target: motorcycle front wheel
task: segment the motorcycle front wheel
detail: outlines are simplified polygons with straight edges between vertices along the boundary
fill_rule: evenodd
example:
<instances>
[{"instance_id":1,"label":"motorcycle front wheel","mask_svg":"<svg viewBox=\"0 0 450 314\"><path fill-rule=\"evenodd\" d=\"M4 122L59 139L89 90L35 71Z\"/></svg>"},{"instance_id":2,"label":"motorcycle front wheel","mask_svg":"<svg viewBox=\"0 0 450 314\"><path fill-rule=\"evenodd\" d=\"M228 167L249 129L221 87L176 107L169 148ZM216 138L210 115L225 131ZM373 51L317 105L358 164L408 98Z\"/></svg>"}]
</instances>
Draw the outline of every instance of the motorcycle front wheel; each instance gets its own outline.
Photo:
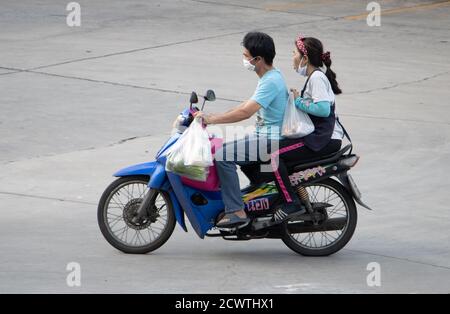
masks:
<instances>
[{"instance_id":1,"label":"motorcycle front wheel","mask_svg":"<svg viewBox=\"0 0 450 314\"><path fill-rule=\"evenodd\" d=\"M115 248L125 253L134 254L144 254L155 250L162 246L170 237L174 229L176 222L171 202L169 196L163 192L158 193L154 206L146 211L150 214L137 222L133 220L144 196L149 191L147 186L149 179L147 176L131 176L119 178L109 185L101 197L98 207L97 218L100 229L106 240Z\"/></svg>"}]
</instances>

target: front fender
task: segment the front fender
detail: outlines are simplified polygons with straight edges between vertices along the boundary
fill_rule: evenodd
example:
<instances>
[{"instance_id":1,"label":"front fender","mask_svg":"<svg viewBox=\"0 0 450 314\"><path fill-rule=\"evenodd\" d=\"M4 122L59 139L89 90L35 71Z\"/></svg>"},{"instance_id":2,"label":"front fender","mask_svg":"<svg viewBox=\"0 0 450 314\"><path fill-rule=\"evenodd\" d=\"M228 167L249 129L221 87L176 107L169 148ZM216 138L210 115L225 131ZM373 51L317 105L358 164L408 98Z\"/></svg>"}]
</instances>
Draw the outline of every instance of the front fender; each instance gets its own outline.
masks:
<instances>
[{"instance_id":1,"label":"front fender","mask_svg":"<svg viewBox=\"0 0 450 314\"><path fill-rule=\"evenodd\" d=\"M113 174L113 176L118 177L130 176L135 175L144 175L151 176L155 170L157 166L157 162L155 161L151 161L153 162L150 162L138 164L124 168L120 170Z\"/></svg>"},{"instance_id":2,"label":"front fender","mask_svg":"<svg viewBox=\"0 0 450 314\"><path fill-rule=\"evenodd\" d=\"M148 176L154 180L149 180L149 187L153 188L162 189L168 192L171 199L173 208L175 215L177 221L184 231L188 231L187 230L184 217L184 213L182 209L176 196L171 188L166 176L164 166L155 161L151 162L138 164L124 168L114 173L114 177L121 177L137 175L143 175ZM157 173L153 176L155 172Z\"/></svg>"}]
</instances>

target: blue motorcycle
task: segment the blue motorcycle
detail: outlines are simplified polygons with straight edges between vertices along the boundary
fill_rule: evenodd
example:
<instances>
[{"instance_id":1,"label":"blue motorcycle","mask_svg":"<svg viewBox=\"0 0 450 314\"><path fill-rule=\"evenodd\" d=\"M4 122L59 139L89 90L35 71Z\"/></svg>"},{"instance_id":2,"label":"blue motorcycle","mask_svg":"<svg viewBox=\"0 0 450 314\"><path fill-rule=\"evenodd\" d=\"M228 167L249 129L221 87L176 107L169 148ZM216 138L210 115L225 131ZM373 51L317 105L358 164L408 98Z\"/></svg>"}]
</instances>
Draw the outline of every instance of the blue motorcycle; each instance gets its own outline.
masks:
<instances>
[{"instance_id":1,"label":"blue motorcycle","mask_svg":"<svg viewBox=\"0 0 450 314\"><path fill-rule=\"evenodd\" d=\"M225 213L220 190L220 184L215 167L210 167L206 181L198 181L183 177L166 170L166 152L180 137L193 120L193 114L199 110L194 104L198 104L198 96L194 91L190 98L190 106L181 113L176 126L178 130L163 146L156 155L155 161L134 165L120 170L113 175L119 178L110 184L101 197L98 207L98 224L103 235L112 246L125 253L142 254L156 250L169 239L177 222L183 230L187 232L185 216L199 237L221 237L226 240L246 240L266 238L279 238L292 250L305 256L324 256L332 254L343 248L352 237L357 223L357 211L355 201L363 207L370 208L362 202L360 193L352 177L348 172L357 162L359 157L352 153L352 144L347 145L334 154L305 162L289 164L291 181L306 211L283 222L272 222L272 215L283 202L272 176L267 176L263 184L242 189L242 194L247 214L251 219L250 224L230 229L222 229L215 226ZM203 97L202 111L206 101L215 101L215 93L209 89ZM212 154L221 144L221 139L211 138Z\"/></svg>"}]
</instances>

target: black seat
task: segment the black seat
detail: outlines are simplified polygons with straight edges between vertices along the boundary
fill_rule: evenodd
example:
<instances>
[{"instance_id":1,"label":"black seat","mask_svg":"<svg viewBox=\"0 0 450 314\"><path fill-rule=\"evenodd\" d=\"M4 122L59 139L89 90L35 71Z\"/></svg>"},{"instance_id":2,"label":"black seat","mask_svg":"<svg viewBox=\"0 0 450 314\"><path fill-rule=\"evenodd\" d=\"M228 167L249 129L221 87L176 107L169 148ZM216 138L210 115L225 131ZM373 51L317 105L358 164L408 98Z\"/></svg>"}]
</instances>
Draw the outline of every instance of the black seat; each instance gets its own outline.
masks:
<instances>
[{"instance_id":1,"label":"black seat","mask_svg":"<svg viewBox=\"0 0 450 314\"><path fill-rule=\"evenodd\" d=\"M334 153L329 155L321 156L320 157L308 160L304 160L300 162L292 161L294 162L288 162L287 164L287 168L291 171L295 171L293 172L299 171L319 165L336 162L343 155L352 148L352 144L349 144L344 147L338 151Z\"/></svg>"}]
</instances>

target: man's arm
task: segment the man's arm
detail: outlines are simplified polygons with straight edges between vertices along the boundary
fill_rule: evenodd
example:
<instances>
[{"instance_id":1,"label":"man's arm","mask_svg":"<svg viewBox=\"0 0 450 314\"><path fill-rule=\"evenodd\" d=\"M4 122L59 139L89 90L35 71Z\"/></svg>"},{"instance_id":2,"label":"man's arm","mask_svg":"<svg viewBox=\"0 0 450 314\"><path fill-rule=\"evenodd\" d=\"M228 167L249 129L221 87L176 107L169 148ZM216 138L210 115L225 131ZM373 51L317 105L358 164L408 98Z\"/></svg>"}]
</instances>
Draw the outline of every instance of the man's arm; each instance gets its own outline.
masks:
<instances>
[{"instance_id":1,"label":"man's arm","mask_svg":"<svg viewBox=\"0 0 450 314\"><path fill-rule=\"evenodd\" d=\"M213 124L217 124L232 123L237 122L248 119L256 113L261 107L256 101L250 99L247 101L227 112L222 114L218 114L206 115L206 123Z\"/></svg>"},{"instance_id":2,"label":"man's arm","mask_svg":"<svg viewBox=\"0 0 450 314\"><path fill-rule=\"evenodd\" d=\"M233 111L239 108L241 108L246 105L247 101L243 101L243 102L238 105L239 106L234 107L224 113L228 113Z\"/></svg>"}]
</instances>

